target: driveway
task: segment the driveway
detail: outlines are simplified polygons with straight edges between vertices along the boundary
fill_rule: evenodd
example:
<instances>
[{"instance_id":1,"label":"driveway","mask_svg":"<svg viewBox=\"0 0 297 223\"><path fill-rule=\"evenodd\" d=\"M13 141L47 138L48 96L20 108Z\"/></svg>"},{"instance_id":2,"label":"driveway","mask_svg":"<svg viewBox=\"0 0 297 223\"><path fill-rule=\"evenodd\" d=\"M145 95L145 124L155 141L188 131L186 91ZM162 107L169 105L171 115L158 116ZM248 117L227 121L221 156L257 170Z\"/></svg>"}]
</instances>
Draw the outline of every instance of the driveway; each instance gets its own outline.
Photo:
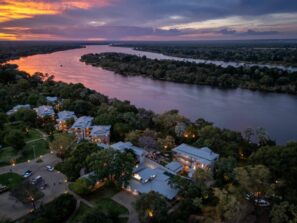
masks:
<instances>
[{"instance_id":1,"label":"driveway","mask_svg":"<svg viewBox=\"0 0 297 223\"><path fill-rule=\"evenodd\" d=\"M33 175L29 178L32 179L37 176L41 176L44 180L48 187L41 191L44 193L44 197L37 203L47 203L67 191L68 185L66 178L63 174L57 171L49 172L46 168L47 165L51 165L53 166L61 160L53 154L47 154L42 157L43 162L38 163L34 160L29 162L21 163L14 166L6 166L0 168L0 174L9 172L13 172L17 173L21 175L27 170L31 170ZM11 197L9 191L0 195L0 217L6 217L10 218L14 220L19 218L30 212L32 208L31 205L24 205L13 197Z\"/></svg>"},{"instance_id":2,"label":"driveway","mask_svg":"<svg viewBox=\"0 0 297 223\"><path fill-rule=\"evenodd\" d=\"M120 204L128 209L129 213L128 223L139 223L138 214L135 209L134 206L135 201L136 203L137 197L125 191L121 191L113 196L112 199L116 202Z\"/></svg>"}]
</instances>

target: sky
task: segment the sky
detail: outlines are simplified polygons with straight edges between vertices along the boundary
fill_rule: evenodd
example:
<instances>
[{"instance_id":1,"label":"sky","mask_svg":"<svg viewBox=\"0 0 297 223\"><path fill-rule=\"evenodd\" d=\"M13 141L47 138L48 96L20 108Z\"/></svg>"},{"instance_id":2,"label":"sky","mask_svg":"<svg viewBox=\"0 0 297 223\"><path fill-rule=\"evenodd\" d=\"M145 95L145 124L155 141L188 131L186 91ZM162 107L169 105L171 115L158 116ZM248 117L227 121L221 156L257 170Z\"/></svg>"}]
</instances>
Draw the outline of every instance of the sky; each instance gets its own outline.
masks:
<instances>
[{"instance_id":1,"label":"sky","mask_svg":"<svg viewBox=\"0 0 297 223\"><path fill-rule=\"evenodd\" d=\"M278 39L297 38L297 0L89 0L85 1L73 0L0 0L0 40L144 40L221 40L244 39Z\"/></svg>"}]
</instances>

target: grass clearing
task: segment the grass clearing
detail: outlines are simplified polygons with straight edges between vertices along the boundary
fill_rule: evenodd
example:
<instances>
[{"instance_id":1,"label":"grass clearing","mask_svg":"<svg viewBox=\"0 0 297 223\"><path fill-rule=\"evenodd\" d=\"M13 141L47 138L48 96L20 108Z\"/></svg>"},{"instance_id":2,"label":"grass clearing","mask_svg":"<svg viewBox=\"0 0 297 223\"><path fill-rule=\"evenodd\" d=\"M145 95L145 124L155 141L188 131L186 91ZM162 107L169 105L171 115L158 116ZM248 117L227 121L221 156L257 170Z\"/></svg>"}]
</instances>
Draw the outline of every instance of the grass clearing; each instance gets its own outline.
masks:
<instances>
[{"instance_id":1,"label":"grass clearing","mask_svg":"<svg viewBox=\"0 0 297 223\"><path fill-rule=\"evenodd\" d=\"M82 218L85 213L91 209L90 207L85 204L81 202L80 205L79 209L78 210L74 216L67 222L70 223L79 223L81 218Z\"/></svg>"},{"instance_id":2,"label":"grass clearing","mask_svg":"<svg viewBox=\"0 0 297 223\"><path fill-rule=\"evenodd\" d=\"M43 136L38 131L34 129L30 129L28 132L28 134L26 134L25 139L26 142L29 141L42 138Z\"/></svg>"},{"instance_id":3,"label":"grass clearing","mask_svg":"<svg viewBox=\"0 0 297 223\"><path fill-rule=\"evenodd\" d=\"M4 173L6 174L1 174L0 177L0 184L4 185L11 189L12 188L18 185L22 182L23 178L23 177L15 173Z\"/></svg>"}]
</instances>

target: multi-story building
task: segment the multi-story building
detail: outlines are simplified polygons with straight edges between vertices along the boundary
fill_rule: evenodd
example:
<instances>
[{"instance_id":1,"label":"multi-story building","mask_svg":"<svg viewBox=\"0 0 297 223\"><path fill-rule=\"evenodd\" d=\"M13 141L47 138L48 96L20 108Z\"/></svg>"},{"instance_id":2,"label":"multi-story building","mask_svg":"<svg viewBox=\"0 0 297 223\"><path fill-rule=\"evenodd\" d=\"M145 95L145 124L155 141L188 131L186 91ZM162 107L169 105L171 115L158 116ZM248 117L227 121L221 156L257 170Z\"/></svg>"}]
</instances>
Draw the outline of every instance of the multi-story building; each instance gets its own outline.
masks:
<instances>
[{"instance_id":1,"label":"multi-story building","mask_svg":"<svg viewBox=\"0 0 297 223\"><path fill-rule=\"evenodd\" d=\"M208 147L198 148L185 144L181 144L173 149L172 151L174 154L175 159L182 164L185 170L195 170L198 168L208 169L212 169L213 168L215 163L218 159L219 158L219 154L215 153L210 149Z\"/></svg>"},{"instance_id":2,"label":"multi-story building","mask_svg":"<svg viewBox=\"0 0 297 223\"><path fill-rule=\"evenodd\" d=\"M69 132L74 134L78 139L78 140L89 139L89 135L90 136L93 117L87 116L81 116L76 120L69 130Z\"/></svg>"},{"instance_id":3,"label":"multi-story building","mask_svg":"<svg viewBox=\"0 0 297 223\"><path fill-rule=\"evenodd\" d=\"M54 120L55 116L55 112L52 106L51 106L44 105L40 106L36 108L33 109L36 111L37 115L37 117L42 119L48 117Z\"/></svg>"},{"instance_id":4,"label":"multi-story building","mask_svg":"<svg viewBox=\"0 0 297 223\"><path fill-rule=\"evenodd\" d=\"M90 140L93 142L99 144L97 143L109 144L110 142L110 133L111 125L96 125L91 127Z\"/></svg>"},{"instance_id":5,"label":"multi-story building","mask_svg":"<svg viewBox=\"0 0 297 223\"><path fill-rule=\"evenodd\" d=\"M56 128L60 131L66 131L70 128L72 123L71 122L76 120L77 118L74 112L73 111L69 111L63 110L65 111L58 112L57 116L58 116Z\"/></svg>"}]
</instances>

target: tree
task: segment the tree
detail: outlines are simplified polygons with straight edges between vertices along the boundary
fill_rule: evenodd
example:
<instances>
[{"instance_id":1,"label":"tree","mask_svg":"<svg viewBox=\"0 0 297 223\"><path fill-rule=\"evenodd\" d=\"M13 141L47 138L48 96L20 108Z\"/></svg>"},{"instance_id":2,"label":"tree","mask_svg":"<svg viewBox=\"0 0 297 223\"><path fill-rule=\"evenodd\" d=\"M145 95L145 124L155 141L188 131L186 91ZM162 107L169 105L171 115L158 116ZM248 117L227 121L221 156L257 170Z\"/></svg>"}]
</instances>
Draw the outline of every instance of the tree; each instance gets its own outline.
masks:
<instances>
[{"instance_id":1,"label":"tree","mask_svg":"<svg viewBox=\"0 0 297 223\"><path fill-rule=\"evenodd\" d=\"M133 156L129 153L123 152L124 153L111 149L104 149L106 150L101 150L90 155L87 160L90 171L94 171L96 180L104 180L114 183L117 187L127 186L132 176L132 172L134 167L134 160Z\"/></svg>"},{"instance_id":2,"label":"tree","mask_svg":"<svg viewBox=\"0 0 297 223\"><path fill-rule=\"evenodd\" d=\"M236 219L241 211L241 205L236 195L230 191L229 191L225 189L214 188L213 190L215 197L219 198L218 199L218 202L216 206L217 217L222 220L225 221L230 221L232 218L234 223L235 222L237 221L233 220Z\"/></svg>"},{"instance_id":3,"label":"tree","mask_svg":"<svg viewBox=\"0 0 297 223\"><path fill-rule=\"evenodd\" d=\"M161 148L165 151L170 151L175 145L175 141L174 137L173 137L169 135L168 134L165 138L165 139L160 138L159 137L158 142Z\"/></svg>"},{"instance_id":4,"label":"tree","mask_svg":"<svg viewBox=\"0 0 297 223\"><path fill-rule=\"evenodd\" d=\"M11 146L16 149L19 150L23 148L25 144L24 137L24 133L19 130L12 129L6 134L4 138L4 142L8 145Z\"/></svg>"},{"instance_id":5,"label":"tree","mask_svg":"<svg viewBox=\"0 0 297 223\"><path fill-rule=\"evenodd\" d=\"M268 167L271 173L274 182L285 182L282 184L277 183L277 186L280 186L277 191L279 195L283 197L288 201L296 205L297 203L297 189L296 191L297 185L297 142L291 142L284 146L266 146L259 149L255 152L249 157L249 163L255 165L262 164Z\"/></svg>"},{"instance_id":6,"label":"tree","mask_svg":"<svg viewBox=\"0 0 297 223\"><path fill-rule=\"evenodd\" d=\"M89 179L85 178L79 178L73 183L69 185L69 188L77 194L80 195L86 195L90 193L93 187L93 185L91 181Z\"/></svg>"},{"instance_id":7,"label":"tree","mask_svg":"<svg viewBox=\"0 0 297 223\"><path fill-rule=\"evenodd\" d=\"M146 194L142 194L138 200L136 202L136 209L139 215L140 221L143 222L157 223L166 222L167 218L168 206L166 199L159 194L155 192L150 192Z\"/></svg>"},{"instance_id":8,"label":"tree","mask_svg":"<svg viewBox=\"0 0 297 223\"><path fill-rule=\"evenodd\" d=\"M266 166L262 165L258 165L254 166L250 166L238 167L234 169L236 179L245 193L251 193L258 198L261 196L264 196L271 192L272 188L271 181L271 177L269 169Z\"/></svg>"},{"instance_id":9,"label":"tree","mask_svg":"<svg viewBox=\"0 0 297 223\"><path fill-rule=\"evenodd\" d=\"M297 207L291 204L290 204L286 201L285 201L278 204L274 205L270 213L271 221L273 223L296 223L297 221Z\"/></svg>"},{"instance_id":10,"label":"tree","mask_svg":"<svg viewBox=\"0 0 297 223\"><path fill-rule=\"evenodd\" d=\"M219 186L221 186L227 183L233 182L235 179L234 169L236 166L237 162L235 158L233 157L226 157L228 158L222 157L216 162L215 173L216 184Z\"/></svg>"},{"instance_id":11,"label":"tree","mask_svg":"<svg viewBox=\"0 0 297 223\"><path fill-rule=\"evenodd\" d=\"M4 124L7 122L7 117L5 113L1 112L0 113L0 129L3 129Z\"/></svg>"},{"instance_id":12,"label":"tree","mask_svg":"<svg viewBox=\"0 0 297 223\"><path fill-rule=\"evenodd\" d=\"M11 116L11 118L17 121L21 121L23 122L28 126L33 127L31 126L35 126L37 118L37 114L33 110L27 109L21 109L19 110Z\"/></svg>"},{"instance_id":13,"label":"tree","mask_svg":"<svg viewBox=\"0 0 297 223\"><path fill-rule=\"evenodd\" d=\"M26 204L27 203L31 203L33 207L34 210L36 210L36 207L35 202L45 195L34 185L33 185L27 181L25 181L17 186L11 190L11 195L15 197L20 201Z\"/></svg>"},{"instance_id":14,"label":"tree","mask_svg":"<svg viewBox=\"0 0 297 223\"><path fill-rule=\"evenodd\" d=\"M253 129L251 128L246 128L248 129L244 130L244 135L247 141L250 142L252 137L256 134L255 133Z\"/></svg>"},{"instance_id":15,"label":"tree","mask_svg":"<svg viewBox=\"0 0 297 223\"><path fill-rule=\"evenodd\" d=\"M74 138L73 136L66 134L60 134L55 136L52 142L50 142L50 147L57 153L57 157L58 156L63 160L65 159L66 155L75 139Z\"/></svg>"}]
</instances>

